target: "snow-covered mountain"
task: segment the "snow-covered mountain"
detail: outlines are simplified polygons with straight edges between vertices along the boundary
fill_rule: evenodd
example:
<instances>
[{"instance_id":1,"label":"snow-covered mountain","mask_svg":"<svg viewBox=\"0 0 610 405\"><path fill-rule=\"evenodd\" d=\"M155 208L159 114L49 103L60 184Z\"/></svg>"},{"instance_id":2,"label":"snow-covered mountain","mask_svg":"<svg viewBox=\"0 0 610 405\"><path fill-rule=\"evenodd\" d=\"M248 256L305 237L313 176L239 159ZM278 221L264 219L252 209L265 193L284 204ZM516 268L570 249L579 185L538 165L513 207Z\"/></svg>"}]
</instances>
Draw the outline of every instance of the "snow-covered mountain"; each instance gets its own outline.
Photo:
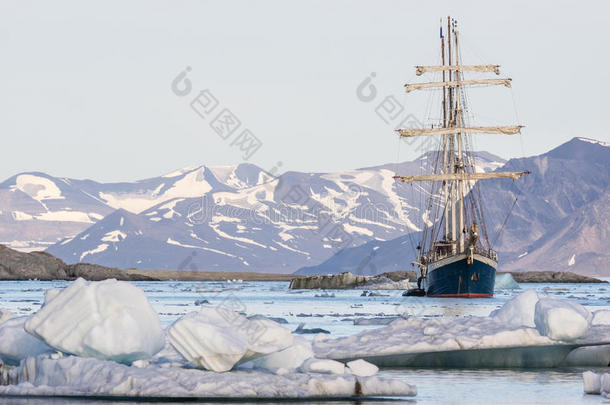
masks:
<instances>
[{"instance_id":1,"label":"snow-covered mountain","mask_svg":"<svg viewBox=\"0 0 610 405\"><path fill-rule=\"evenodd\" d=\"M0 184L0 243L16 249L27 250L40 250L81 232L117 209L122 209L137 214L151 207L179 197L184 198L198 197L212 191L230 191L250 187L271 178L259 168L250 164L243 164L238 166L185 168L162 176L129 183L101 183L90 180L79 180L55 177L39 172L22 173L12 177Z\"/></svg>"},{"instance_id":2,"label":"snow-covered mountain","mask_svg":"<svg viewBox=\"0 0 610 405\"><path fill-rule=\"evenodd\" d=\"M500 170L530 170L531 174L513 182L509 180L490 180L481 183L481 192L484 196L489 238L499 252L500 271L522 271L539 270L572 271L587 275L610 276L610 256L607 246L610 235L610 222L608 218L608 208L610 204L610 144L584 138L576 138L542 155L508 161ZM374 274L387 271L411 269L410 262L414 259L418 235L410 234L387 241L371 241L366 244L343 251L317 266L304 267L297 272L306 274L351 271L360 274ZM517 200L504 229L500 232L516 196Z\"/></svg>"},{"instance_id":3,"label":"snow-covered mountain","mask_svg":"<svg viewBox=\"0 0 610 405\"><path fill-rule=\"evenodd\" d=\"M413 186L398 183L392 179L396 171L410 173L428 170L428 159L426 155L414 161L336 173L310 173L288 172L274 179L254 165L239 165L234 167L185 169L166 176L137 182L98 186L97 190L87 189L87 193L93 195L108 206L118 209L76 235L71 235L46 250L69 263L82 261L111 266L165 269L231 270L277 272L292 272L303 266L318 264L346 247L357 246L372 240L388 240L420 229L424 213L418 210L419 194ZM483 153L477 162L483 171L503 164L502 159Z\"/></svg>"}]
</instances>

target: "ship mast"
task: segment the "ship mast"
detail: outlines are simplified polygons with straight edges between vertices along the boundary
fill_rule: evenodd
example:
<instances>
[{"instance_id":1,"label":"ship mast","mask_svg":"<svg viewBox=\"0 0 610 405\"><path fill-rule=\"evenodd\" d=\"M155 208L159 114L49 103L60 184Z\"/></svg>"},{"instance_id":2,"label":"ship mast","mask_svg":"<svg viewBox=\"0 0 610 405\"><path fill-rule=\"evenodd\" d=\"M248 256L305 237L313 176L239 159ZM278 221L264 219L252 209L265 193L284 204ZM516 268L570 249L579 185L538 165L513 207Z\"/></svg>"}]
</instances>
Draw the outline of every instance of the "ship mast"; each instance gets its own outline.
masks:
<instances>
[{"instance_id":1,"label":"ship mast","mask_svg":"<svg viewBox=\"0 0 610 405\"><path fill-rule=\"evenodd\" d=\"M440 20L441 66L416 66L416 72L418 76L428 72L442 72L442 82L436 82L405 84L406 92L442 87L442 125L429 128L397 129L401 137L429 136L442 135L442 170L433 173L416 176L397 175L393 177L407 183L419 181L441 181L444 198L444 241L434 242L434 228L438 229L437 225L432 225L430 252L424 253L425 257L417 260L423 270L429 261L437 258L435 246L440 246L442 250L449 248L452 255L464 253L468 248L472 253L476 243L476 226L473 221L471 233L466 243L466 207L467 185L474 181L495 178L506 178L517 179L530 172L476 172L473 167L468 171L466 166L471 167L472 163L466 149L468 145L464 137L468 134L496 134L511 135L520 134L522 126L476 126L468 127L464 119L465 99L462 94L466 87L477 85L496 85L511 86L511 78L464 80L464 72L492 72L499 76L499 65L460 65L459 40L459 33L457 21L447 16L447 33L443 36L443 20ZM448 251L438 250L440 255L446 255Z\"/></svg>"},{"instance_id":2,"label":"ship mast","mask_svg":"<svg viewBox=\"0 0 610 405\"><path fill-rule=\"evenodd\" d=\"M456 182L458 187L459 219L459 243L458 250L460 254L464 251L464 236L465 232L464 213L464 183L461 179ZM456 173L461 173L465 170L464 162L464 158L461 132L456 133L458 151L456 167ZM456 94L456 127L463 127L463 113L461 103L461 93L460 95L461 86L457 85L455 88ZM459 56L457 22L453 21L455 44L455 66L459 65ZM460 83L461 77L461 72L456 69L456 81Z\"/></svg>"},{"instance_id":3,"label":"ship mast","mask_svg":"<svg viewBox=\"0 0 610 405\"><path fill-rule=\"evenodd\" d=\"M449 213L449 198L448 191L449 193L448 182L445 181L443 185L445 201L444 209L445 239L449 238L449 223L448 219ZM448 135L443 135L443 172L448 174ZM443 128L447 129L447 102L446 87L443 87ZM440 24L441 48L441 52L442 56L441 60L444 67L445 63L445 39L442 33L442 18ZM442 74L443 82L446 82L446 73L443 69Z\"/></svg>"}]
</instances>

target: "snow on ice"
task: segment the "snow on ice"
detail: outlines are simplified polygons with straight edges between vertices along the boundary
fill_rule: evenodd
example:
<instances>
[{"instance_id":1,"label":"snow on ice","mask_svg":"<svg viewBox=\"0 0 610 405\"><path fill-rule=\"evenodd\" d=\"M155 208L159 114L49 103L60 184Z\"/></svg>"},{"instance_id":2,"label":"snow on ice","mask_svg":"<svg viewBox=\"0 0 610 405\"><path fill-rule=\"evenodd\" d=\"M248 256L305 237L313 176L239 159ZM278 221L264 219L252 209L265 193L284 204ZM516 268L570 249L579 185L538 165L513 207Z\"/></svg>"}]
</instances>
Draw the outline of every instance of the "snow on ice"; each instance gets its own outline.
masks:
<instances>
[{"instance_id":1,"label":"snow on ice","mask_svg":"<svg viewBox=\"0 0 610 405\"><path fill-rule=\"evenodd\" d=\"M65 353L129 363L136 360L149 358L163 348L165 340L158 316L151 307L143 291L129 283L112 279L98 282L88 282L80 278L62 290L51 290L46 293L43 307L29 318L25 324L26 331L42 340L50 346Z\"/></svg>"}]
</instances>

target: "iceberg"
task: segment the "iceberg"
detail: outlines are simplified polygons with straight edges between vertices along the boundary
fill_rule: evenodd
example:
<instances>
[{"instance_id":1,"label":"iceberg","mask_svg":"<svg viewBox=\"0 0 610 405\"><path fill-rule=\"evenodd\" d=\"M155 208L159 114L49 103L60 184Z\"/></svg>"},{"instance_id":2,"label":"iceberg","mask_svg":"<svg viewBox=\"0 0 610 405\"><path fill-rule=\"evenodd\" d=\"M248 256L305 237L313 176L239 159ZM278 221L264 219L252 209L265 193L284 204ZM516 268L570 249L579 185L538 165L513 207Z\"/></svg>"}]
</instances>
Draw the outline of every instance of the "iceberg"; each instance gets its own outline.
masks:
<instances>
[{"instance_id":1,"label":"iceberg","mask_svg":"<svg viewBox=\"0 0 610 405\"><path fill-rule=\"evenodd\" d=\"M136 367L105 360L72 356L53 358L47 355L28 358L7 373L10 385L0 386L0 395L75 396L115 397L168 398L241 398L245 399L312 398L316 397L354 399L375 396L416 396L417 388L402 381L377 377L360 377L350 374L310 374L293 372L279 375L263 371L234 371L226 373L219 373L190 368L174 367L163 368L154 366Z\"/></svg>"},{"instance_id":2,"label":"iceberg","mask_svg":"<svg viewBox=\"0 0 610 405\"><path fill-rule=\"evenodd\" d=\"M53 349L40 340L29 334L24 330L24 325L28 318L29 317L25 316L12 318L0 323L0 360L8 365L17 365L22 360L31 356L36 356L43 353L53 351Z\"/></svg>"},{"instance_id":3,"label":"iceberg","mask_svg":"<svg viewBox=\"0 0 610 405\"><path fill-rule=\"evenodd\" d=\"M249 319L227 308L221 307L202 307L199 312L192 312L185 315L173 323L167 330L168 340L177 351L190 363L197 367L212 371L221 372L231 370L235 365L249 361L258 357L285 349L292 345L294 338L291 332L276 322L266 319Z\"/></svg>"},{"instance_id":4,"label":"iceberg","mask_svg":"<svg viewBox=\"0 0 610 405\"><path fill-rule=\"evenodd\" d=\"M509 273L505 273L501 274L497 274L495 279L494 290L503 289L519 289L520 287L518 283L514 280L513 276Z\"/></svg>"},{"instance_id":5,"label":"iceberg","mask_svg":"<svg viewBox=\"0 0 610 405\"><path fill-rule=\"evenodd\" d=\"M158 317L150 305L144 292L130 283L112 279L96 282L89 282L80 278L62 290L47 290L43 307L25 322L25 330L51 347L65 353L126 363L149 358L163 348L165 339Z\"/></svg>"}]
</instances>

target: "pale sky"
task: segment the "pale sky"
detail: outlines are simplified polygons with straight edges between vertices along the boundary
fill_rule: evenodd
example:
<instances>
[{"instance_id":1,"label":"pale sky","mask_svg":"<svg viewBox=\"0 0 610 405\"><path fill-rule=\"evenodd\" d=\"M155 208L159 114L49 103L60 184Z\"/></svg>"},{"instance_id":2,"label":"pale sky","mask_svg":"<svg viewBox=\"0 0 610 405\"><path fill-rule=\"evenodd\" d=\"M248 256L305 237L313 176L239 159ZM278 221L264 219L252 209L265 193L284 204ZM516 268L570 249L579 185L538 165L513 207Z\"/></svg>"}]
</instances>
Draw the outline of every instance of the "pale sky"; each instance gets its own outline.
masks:
<instances>
[{"instance_id":1,"label":"pale sky","mask_svg":"<svg viewBox=\"0 0 610 405\"><path fill-rule=\"evenodd\" d=\"M610 20L609 1L536 1L500 2L478 1L298 1L0 1L0 132L2 136L1 180L23 171L42 171L53 175L109 181L130 180L152 177L186 166L238 164L244 161L243 154L231 143L242 129L249 129L263 144L249 161L269 170L280 160L283 170L336 171L413 159L419 154L407 145L399 146L392 127L375 114L375 106L384 96L395 95L408 113L423 114L427 93L404 95L403 84L427 79L415 76L413 65L439 63L439 19L450 14L459 20L465 64L493 63L501 65L502 76L513 78L512 90L502 87L471 89L472 107L477 124L525 124L522 138L497 135L477 135L476 147L507 158L541 153L578 135L609 142L606 123L610 77L608 44ZM228 107L242 124L226 141L210 128L210 120L197 115L188 104L205 88L219 101L215 114ZM181 98L171 91L171 81L189 65L192 92ZM357 86L373 72L377 98L367 103L356 97Z\"/></svg>"}]
</instances>

